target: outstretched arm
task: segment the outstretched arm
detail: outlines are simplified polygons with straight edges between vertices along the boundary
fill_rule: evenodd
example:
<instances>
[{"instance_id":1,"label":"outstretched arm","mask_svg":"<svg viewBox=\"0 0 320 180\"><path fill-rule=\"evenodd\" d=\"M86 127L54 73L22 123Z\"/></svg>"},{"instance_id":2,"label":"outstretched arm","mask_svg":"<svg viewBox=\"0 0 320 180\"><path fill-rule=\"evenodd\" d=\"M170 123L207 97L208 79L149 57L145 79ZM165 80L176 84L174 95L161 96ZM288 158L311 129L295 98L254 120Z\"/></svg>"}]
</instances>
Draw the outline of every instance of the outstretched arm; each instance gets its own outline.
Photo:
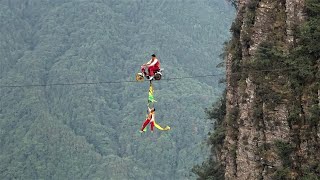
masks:
<instances>
[{"instance_id":1,"label":"outstretched arm","mask_svg":"<svg viewBox=\"0 0 320 180\"><path fill-rule=\"evenodd\" d=\"M148 66L150 66L152 62L152 59L150 60L145 64Z\"/></svg>"}]
</instances>

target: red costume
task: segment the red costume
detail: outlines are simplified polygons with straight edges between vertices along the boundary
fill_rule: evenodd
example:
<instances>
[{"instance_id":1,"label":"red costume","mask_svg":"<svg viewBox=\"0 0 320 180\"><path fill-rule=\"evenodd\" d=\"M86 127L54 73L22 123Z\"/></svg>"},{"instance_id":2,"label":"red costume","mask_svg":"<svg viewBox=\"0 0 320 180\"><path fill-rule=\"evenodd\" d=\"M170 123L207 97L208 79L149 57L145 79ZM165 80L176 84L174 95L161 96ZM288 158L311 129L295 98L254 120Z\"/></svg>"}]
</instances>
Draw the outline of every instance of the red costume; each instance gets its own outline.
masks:
<instances>
[{"instance_id":1,"label":"red costume","mask_svg":"<svg viewBox=\"0 0 320 180\"><path fill-rule=\"evenodd\" d=\"M149 108L149 112L150 112L147 118L143 124L141 128L141 130L142 132L149 123L151 124L151 130L153 133L154 127L154 110L151 111Z\"/></svg>"},{"instance_id":2,"label":"red costume","mask_svg":"<svg viewBox=\"0 0 320 180\"><path fill-rule=\"evenodd\" d=\"M154 76L154 72L160 70L160 63L158 59L157 58L153 58L155 59L152 59L146 64L142 66L141 67L141 72L142 72L146 75L145 69L148 68L148 72L149 74L147 75L152 76Z\"/></svg>"}]
</instances>

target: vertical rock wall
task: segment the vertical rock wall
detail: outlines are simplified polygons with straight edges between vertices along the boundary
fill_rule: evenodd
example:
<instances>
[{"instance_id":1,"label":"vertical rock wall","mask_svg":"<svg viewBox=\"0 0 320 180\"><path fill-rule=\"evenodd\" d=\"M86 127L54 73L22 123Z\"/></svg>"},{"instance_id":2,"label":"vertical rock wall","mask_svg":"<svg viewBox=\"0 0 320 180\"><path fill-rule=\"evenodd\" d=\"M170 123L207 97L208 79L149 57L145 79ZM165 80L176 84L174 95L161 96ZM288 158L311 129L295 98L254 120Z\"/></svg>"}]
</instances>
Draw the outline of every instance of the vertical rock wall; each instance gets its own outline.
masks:
<instances>
[{"instance_id":1,"label":"vertical rock wall","mask_svg":"<svg viewBox=\"0 0 320 180\"><path fill-rule=\"evenodd\" d=\"M285 82L289 80L280 74L272 81L268 81L264 80L273 91L281 95L281 99L277 103L273 98L265 99L259 92L259 86L264 86L267 84L259 84L257 79L255 73L247 72L243 68L242 71L237 71L239 67L254 61L255 55L260 44L267 41L272 37L284 48L284 53L288 53L298 40L295 35L295 28L305 20L304 9L304 0L238 0L238 12L233 29L239 28L239 33L235 32L231 43L239 45L229 53L226 59L227 85L227 93L226 136L223 147L221 159L225 168L225 179L272 179L277 172L284 163L277 151L278 146L294 151L295 152L287 156L288 161L292 162L291 169L289 173L291 179L297 179L306 165L305 161L320 161L320 159L314 154L320 154L319 145L320 144L319 127L315 126L311 128L307 122L292 123L290 119L293 109L299 109L299 118L308 118L312 102L317 99L320 104L320 94L319 90L313 92L306 90L301 97L296 97L293 91L289 88L285 88ZM236 58L234 51L240 52ZM286 146L286 142L291 145Z\"/></svg>"}]
</instances>

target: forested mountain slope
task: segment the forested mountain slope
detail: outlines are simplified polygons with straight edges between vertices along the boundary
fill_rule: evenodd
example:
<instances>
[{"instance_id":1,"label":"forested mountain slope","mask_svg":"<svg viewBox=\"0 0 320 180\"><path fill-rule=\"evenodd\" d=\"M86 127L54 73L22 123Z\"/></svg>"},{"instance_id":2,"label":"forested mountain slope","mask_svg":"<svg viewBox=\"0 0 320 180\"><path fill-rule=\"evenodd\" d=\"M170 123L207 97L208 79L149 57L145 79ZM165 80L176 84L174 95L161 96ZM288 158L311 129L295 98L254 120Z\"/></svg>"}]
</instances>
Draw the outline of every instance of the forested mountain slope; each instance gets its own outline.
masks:
<instances>
[{"instance_id":1,"label":"forested mountain slope","mask_svg":"<svg viewBox=\"0 0 320 180\"><path fill-rule=\"evenodd\" d=\"M193 178L190 174L191 167L203 160L207 150L201 146L209 128L203 109L213 102L223 89L218 83L220 77L198 79L187 79L172 81L163 81L155 83L155 92L158 124L171 125L172 131L139 134L138 130L145 117L148 83L128 83L91 85L0 88L0 179L184 179ZM165 78L219 73L215 66L220 62L219 57L223 42L227 40L230 23L233 18L233 9L225 1L215 0L187 1L158 0L148 1L107 0L57 0L53 1L15 0L0 0L0 85L19 85L133 80L141 64L148 60L152 52L158 55L165 70Z\"/></svg>"}]
</instances>

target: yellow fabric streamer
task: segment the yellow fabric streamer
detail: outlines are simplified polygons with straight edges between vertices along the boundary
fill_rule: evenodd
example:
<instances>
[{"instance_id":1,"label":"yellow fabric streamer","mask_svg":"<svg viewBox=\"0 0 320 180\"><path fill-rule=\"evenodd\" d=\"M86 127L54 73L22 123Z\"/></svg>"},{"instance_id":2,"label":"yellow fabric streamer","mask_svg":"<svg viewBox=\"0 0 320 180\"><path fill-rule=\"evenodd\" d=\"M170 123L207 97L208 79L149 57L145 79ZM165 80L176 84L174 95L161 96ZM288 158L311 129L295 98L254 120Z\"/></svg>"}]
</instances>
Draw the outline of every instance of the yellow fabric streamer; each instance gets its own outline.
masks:
<instances>
[{"instance_id":1,"label":"yellow fabric streamer","mask_svg":"<svg viewBox=\"0 0 320 180\"><path fill-rule=\"evenodd\" d=\"M167 131L171 129L170 126L168 126L164 127L164 128L160 126L160 125L155 122L157 121L154 121L154 124L157 129L163 131ZM147 126L146 129L145 127L143 131L146 132L147 130Z\"/></svg>"},{"instance_id":2,"label":"yellow fabric streamer","mask_svg":"<svg viewBox=\"0 0 320 180\"><path fill-rule=\"evenodd\" d=\"M167 131L171 129L169 126L163 127L165 128L162 127L154 121L154 124L156 128L162 131Z\"/></svg>"}]
</instances>

